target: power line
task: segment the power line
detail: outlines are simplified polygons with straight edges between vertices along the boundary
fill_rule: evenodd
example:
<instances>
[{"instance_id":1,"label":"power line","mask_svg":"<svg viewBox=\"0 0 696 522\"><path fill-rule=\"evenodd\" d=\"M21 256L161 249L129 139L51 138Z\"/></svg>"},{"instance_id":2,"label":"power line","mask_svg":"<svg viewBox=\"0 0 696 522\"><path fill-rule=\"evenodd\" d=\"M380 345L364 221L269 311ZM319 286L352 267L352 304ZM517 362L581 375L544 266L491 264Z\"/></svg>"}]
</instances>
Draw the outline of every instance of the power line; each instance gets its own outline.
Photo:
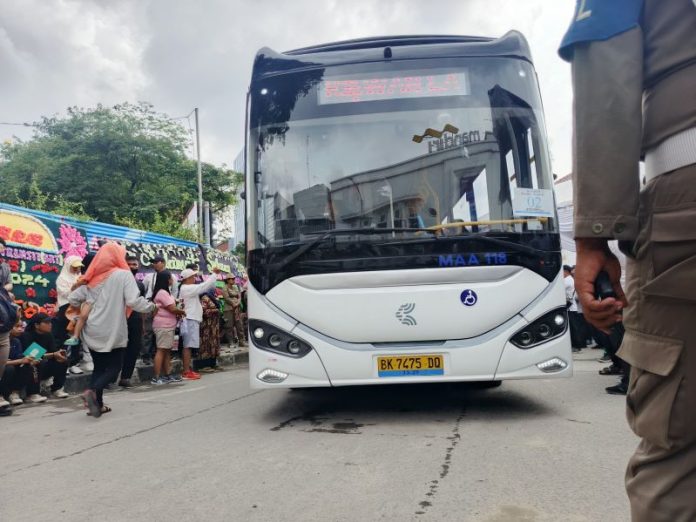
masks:
<instances>
[{"instance_id":1,"label":"power line","mask_svg":"<svg viewBox=\"0 0 696 522\"><path fill-rule=\"evenodd\" d=\"M9 122L0 122L0 125L13 126L35 127L37 127L40 125L33 123L29 123L25 122L21 123Z\"/></svg>"}]
</instances>

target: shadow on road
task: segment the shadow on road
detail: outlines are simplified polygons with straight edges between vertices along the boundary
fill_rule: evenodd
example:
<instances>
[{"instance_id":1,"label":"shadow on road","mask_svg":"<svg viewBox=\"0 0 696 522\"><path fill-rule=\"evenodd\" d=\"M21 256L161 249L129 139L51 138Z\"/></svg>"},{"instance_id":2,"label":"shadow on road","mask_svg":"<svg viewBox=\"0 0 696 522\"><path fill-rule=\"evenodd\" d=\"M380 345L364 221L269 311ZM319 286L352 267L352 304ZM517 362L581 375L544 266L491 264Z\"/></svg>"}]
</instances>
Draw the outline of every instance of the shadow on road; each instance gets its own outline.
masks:
<instances>
[{"instance_id":1,"label":"shadow on road","mask_svg":"<svg viewBox=\"0 0 696 522\"><path fill-rule=\"evenodd\" d=\"M448 422L461 416L463 421L484 419L488 422L506 422L534 417L542 417L556 414L555 410L548 405L518 392L506 390L504 386L498 389L483 389L479 386L465 383L345 387L288 391L264 416L272 431L279 431L290 427L317 428L303 431L328 431L334 433L356 433L356 428L351 423L362 426L357 419L372 422L408 417L413 419L426 416L437 421Z\"/></svg>"}]
</instances>

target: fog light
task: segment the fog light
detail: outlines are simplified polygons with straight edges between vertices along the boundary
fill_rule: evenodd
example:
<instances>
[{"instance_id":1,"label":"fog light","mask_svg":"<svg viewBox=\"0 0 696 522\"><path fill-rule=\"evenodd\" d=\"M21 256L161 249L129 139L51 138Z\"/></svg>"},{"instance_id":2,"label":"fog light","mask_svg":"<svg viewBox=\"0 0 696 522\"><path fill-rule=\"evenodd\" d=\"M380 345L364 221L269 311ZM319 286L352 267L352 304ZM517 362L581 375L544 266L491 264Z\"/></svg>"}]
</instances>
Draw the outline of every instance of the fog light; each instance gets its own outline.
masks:
<instances>
[{"instance_id":1,"label":"fog light","mask_svg":"<svg viewBox=\"0 0 696 522\"><path fill-rule=\"evenodd\" d=\"M263 329L261 328L256 328L253 333L254 337L257 339L261 339L264 337L265 333Z\"/></svg>"},{"instance_id":2,"label":"fog light","mask_svg":"<svg viewBox=\"0 0 696 522\"><path fill-rule=\"evenodd\" d=\"M301 348L301 344L296 340L292 340L288 343L287 347L289 352L293 354L297 354L300 352Z\"/></svg>"},{"instance_id":3,"label":"fog light","mask_svg":"<svg viewBox=\"0 0 696 522\"><path fill-rule=\"evenodd\" d=\"M257 378L262 381L268 383L280 383L284 381L288 376L288 374L280 371L269 369L263 369L258 375L257 373Z\"/></svg>"},{"instance_id":4,"label":"fog light","mask_svg":"<svg viewBox=\"0 0 696 522\"><path fill-rule=\"evenodd\" d=\"M268 341L270 345L274 348L276 348L280 346L282 342L282 341L281 337L277 334L271 334L269 337Z\"/></svg>"},{"instance_id":5,"label":"fog light","mask_svg":"<svg viewBox=\"0 0 696 522\"><path fill-rule=\"evenodd\" d=\"M543 372L548 373L552 373L560 371L566 369L568 365L565 361L559 358L555 357L548 360L537 364L537 367Z\"/></svg>"},{"instance_id":6,"label":"fog light","mask_svg":"<svg viewBox=\"0 0 696 522\"><path fill-rule=\"evenodd\" d=\"M554 323L559 327L564 325L565 321L565 317L561 314L558 314L554 316Z\"/></svg>"}]
</instances>

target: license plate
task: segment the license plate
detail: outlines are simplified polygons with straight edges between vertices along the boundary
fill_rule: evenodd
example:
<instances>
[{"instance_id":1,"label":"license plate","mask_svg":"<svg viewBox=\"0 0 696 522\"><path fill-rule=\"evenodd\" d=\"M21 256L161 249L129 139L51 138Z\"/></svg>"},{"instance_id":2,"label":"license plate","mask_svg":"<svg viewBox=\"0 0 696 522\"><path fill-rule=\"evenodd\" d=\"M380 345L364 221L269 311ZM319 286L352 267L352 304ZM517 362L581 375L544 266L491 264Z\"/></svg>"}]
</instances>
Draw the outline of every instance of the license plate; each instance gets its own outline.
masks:
<instances>
[{"instance_id":1,"label":"license plate","mask_svg":"<svg viewBox=\"0 0 696 522\"><path fill-rule=\"evenodd\" d=\"M425 376L444 375L444 359L443 355L431 355L411 355L389 356L381 356L377 357L377 361L378 377Z\"/></svg>"}]
</instances>

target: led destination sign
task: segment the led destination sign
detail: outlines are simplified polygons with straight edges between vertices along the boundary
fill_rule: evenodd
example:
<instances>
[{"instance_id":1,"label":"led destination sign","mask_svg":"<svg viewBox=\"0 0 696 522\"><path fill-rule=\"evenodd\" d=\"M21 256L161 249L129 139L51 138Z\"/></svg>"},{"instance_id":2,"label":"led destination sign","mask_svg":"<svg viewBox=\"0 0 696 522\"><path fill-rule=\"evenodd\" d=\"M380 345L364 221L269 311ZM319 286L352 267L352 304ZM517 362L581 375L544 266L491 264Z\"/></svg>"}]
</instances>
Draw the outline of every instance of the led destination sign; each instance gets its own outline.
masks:
<instances>
[{"instance_id":1,"label":"led destination sign","mask_svg":"<svg viewBox=\"0 0 696 522\"><path fill-rule=\"evenodd\" d=\"M441 74L397 76L384 78L358 78L325 80L320 85L318 93L318 100L320 105L343 103L364 102L397 99L469 95L468 79L465 72Z\"/></svg>"}]
</instances>

